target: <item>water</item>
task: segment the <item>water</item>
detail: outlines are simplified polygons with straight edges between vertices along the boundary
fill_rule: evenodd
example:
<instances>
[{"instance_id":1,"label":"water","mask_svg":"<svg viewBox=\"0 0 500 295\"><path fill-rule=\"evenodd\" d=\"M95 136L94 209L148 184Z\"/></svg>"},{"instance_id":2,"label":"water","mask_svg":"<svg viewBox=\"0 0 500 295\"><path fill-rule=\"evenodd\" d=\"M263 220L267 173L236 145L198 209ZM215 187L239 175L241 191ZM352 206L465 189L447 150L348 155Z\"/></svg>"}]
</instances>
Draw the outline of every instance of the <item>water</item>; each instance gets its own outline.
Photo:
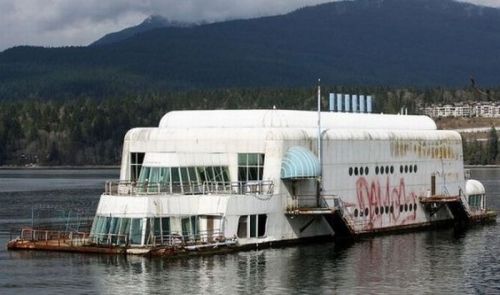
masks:
<instances>
[{"instance_id":1,"label":"water","mask_svg":"<svg viewBox=\"0 0 500 295\"><path fill-rule=\"evenodd\" d=\"M375 293L394 294L409 293L413 294L500 293L500 225L477 226L461 233L451 229L381 236L346 245L331 243L312 244L283 248L240 252L229 254L176 259L90 255L50 252L6 251L4 247L10 237L0 234L0 294L232 294L236 293L269 294L362 294ZM44 204L55 206L86 206L93 211L106 179L117 179L118 170L0 170L0 231L31 222L31 205ZM500 210L500 169L474 169L471 176L483 182L489 194L489 206Z\"/></svg>"}]
</instances>

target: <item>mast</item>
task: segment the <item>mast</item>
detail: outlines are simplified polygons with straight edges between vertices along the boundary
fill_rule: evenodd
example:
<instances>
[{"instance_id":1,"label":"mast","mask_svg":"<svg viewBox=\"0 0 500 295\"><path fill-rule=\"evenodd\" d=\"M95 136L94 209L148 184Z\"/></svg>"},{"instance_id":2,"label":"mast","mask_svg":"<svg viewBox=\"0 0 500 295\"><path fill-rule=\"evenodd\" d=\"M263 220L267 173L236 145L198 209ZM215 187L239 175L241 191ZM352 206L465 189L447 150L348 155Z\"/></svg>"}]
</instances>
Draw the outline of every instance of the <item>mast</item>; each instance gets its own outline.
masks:
<instances>
[{"instance_id":1,"label":"mast","mask_svg":"<svg viewBox=\"0 0 500 295\"><path fill-rule=\"evenodd\" d=\"M317 98L317 106L318 118L317 122L318 124L317 145L317 153L319 162L319 166L320 170L318 179L317 188L317 205L319 206L320 202L320 198L322 177L322 159L321 128L321 94L320 79L318 79Z\"/></svg>"}]
</instances>

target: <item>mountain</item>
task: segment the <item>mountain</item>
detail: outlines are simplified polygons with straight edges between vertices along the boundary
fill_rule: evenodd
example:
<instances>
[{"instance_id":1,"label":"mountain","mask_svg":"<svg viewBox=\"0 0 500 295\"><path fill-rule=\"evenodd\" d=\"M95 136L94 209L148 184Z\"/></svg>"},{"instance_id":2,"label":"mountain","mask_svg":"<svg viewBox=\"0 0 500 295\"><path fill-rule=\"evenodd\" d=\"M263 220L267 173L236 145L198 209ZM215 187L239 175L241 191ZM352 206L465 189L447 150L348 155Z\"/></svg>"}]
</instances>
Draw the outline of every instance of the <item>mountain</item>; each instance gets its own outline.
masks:
<instances>
[{"instance_id":1,"label":"mountain","mask_svg":"<svg viewBox=\"0 0 500 295\"><path fill-rule=\"evenodd\" d=\"M159 15L151 15L138 25L124 29L120 31L108 34L99 39L91 44L89 46L97 46L109 44L119 42L144 32L159 28L173 27L177 27L181 28L194 26L196 24L171 21Z\"/></svg>"},{"instance_id":2,"label":"mountain","mask_svg":"<svg viewBox=\"0 0 500 295\"><path fill-rule=\"evenodd\" d=\"M186 27L168 27L145 31L122 40L97 46L56 48L16 47L0 53L0 98L45 97L106 97L178 89L238 87L312 86L319 77L324 83L333 85L438 86L467 86L471 75L482 85L500 85L500 9L490 8L449 0L358 0L324 4L300 9L285 15L230 21Z\"/></svg>"}]
</instances>

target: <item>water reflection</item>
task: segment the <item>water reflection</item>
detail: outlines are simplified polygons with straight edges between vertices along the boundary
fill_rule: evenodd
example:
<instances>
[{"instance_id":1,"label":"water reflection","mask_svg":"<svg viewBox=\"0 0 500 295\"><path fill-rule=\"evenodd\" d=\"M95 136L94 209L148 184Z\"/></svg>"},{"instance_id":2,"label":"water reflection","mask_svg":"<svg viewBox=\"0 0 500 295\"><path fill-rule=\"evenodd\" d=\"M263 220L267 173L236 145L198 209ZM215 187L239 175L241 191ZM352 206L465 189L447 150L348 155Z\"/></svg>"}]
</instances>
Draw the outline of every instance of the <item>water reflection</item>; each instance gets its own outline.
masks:
<instances>
[{"instance_id":1,"label":"water reflection","mask_svg":"<svg viewBox=\"0 0 500 295\"><path fill-rule=\"evenodd\" d=\"M333 243L314 244L283 248L239 252L221 255L181 258L152 258L131 256L83 255L72 253L31 252L27 251L9 252L0 249L0 294L52 294L56 293L101 294L119 293L132 294L233 294L238 293L267 294L286 294L379 293L390 294L413 293L500 293L500 238L498 225L475 227L466 231L456 231L450 229L381 236L347 244ZM19 214L25 210L26 202L39 202L46 201L57 204L72 202L83 204L97 200L102 187L69 190L57 186L43 194L36 190L32 192L0 192L0 217L5 223L16 224L26 217ZM473 170L473 177L484 182L489 194L492 206L500 209L500 170ZM0 244L5 245L8 237L0 237ZM107 176L95 182L103 182ZM92 177L86 173L82 178ZM56 184L65 183L57 180Z\"/></svg>"}]
</instances>

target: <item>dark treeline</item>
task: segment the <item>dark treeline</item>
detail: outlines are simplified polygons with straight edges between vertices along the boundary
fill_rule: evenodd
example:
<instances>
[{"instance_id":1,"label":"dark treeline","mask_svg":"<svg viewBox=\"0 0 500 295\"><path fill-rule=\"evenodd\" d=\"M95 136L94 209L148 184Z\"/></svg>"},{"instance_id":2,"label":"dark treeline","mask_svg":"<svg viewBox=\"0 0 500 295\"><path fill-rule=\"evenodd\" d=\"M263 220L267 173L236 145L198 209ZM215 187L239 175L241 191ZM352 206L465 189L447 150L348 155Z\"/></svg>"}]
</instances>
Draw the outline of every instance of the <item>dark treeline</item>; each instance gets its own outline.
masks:
<instances>
[{"instance_id":1,"label":"dark treeline","mask_svg":"<svg viewBox=\"0 0 500 295\"><path fill-rule=\"evenodd\" d=\"M102 99L74 98L51 100L29 99L0 101L0 165L102 165L119 164L123 137L129 128L138 127L157 126L162 116L171 110L196 109L233 109L266 108L314 110L316 106L316 88L263 89L226 89L144 94ZM411 89L394 89L382 87L361 88L357 87L323 87L323 108L328 109L327 92L371 94L375 96L375 112L396 113L403 107L408 108L409 113L415 113L416 105L421 103L450 102L462 100L478 100L477 94L473 91L465 89L452 90L439 88L423 90ZM489 143L470 142L465 145L465 159L468 164L479 164L493 163L499 158ZM481 100L499 100L500 90L490 90L487 97L480 97Z\"/></svg>"}]
</instances>

